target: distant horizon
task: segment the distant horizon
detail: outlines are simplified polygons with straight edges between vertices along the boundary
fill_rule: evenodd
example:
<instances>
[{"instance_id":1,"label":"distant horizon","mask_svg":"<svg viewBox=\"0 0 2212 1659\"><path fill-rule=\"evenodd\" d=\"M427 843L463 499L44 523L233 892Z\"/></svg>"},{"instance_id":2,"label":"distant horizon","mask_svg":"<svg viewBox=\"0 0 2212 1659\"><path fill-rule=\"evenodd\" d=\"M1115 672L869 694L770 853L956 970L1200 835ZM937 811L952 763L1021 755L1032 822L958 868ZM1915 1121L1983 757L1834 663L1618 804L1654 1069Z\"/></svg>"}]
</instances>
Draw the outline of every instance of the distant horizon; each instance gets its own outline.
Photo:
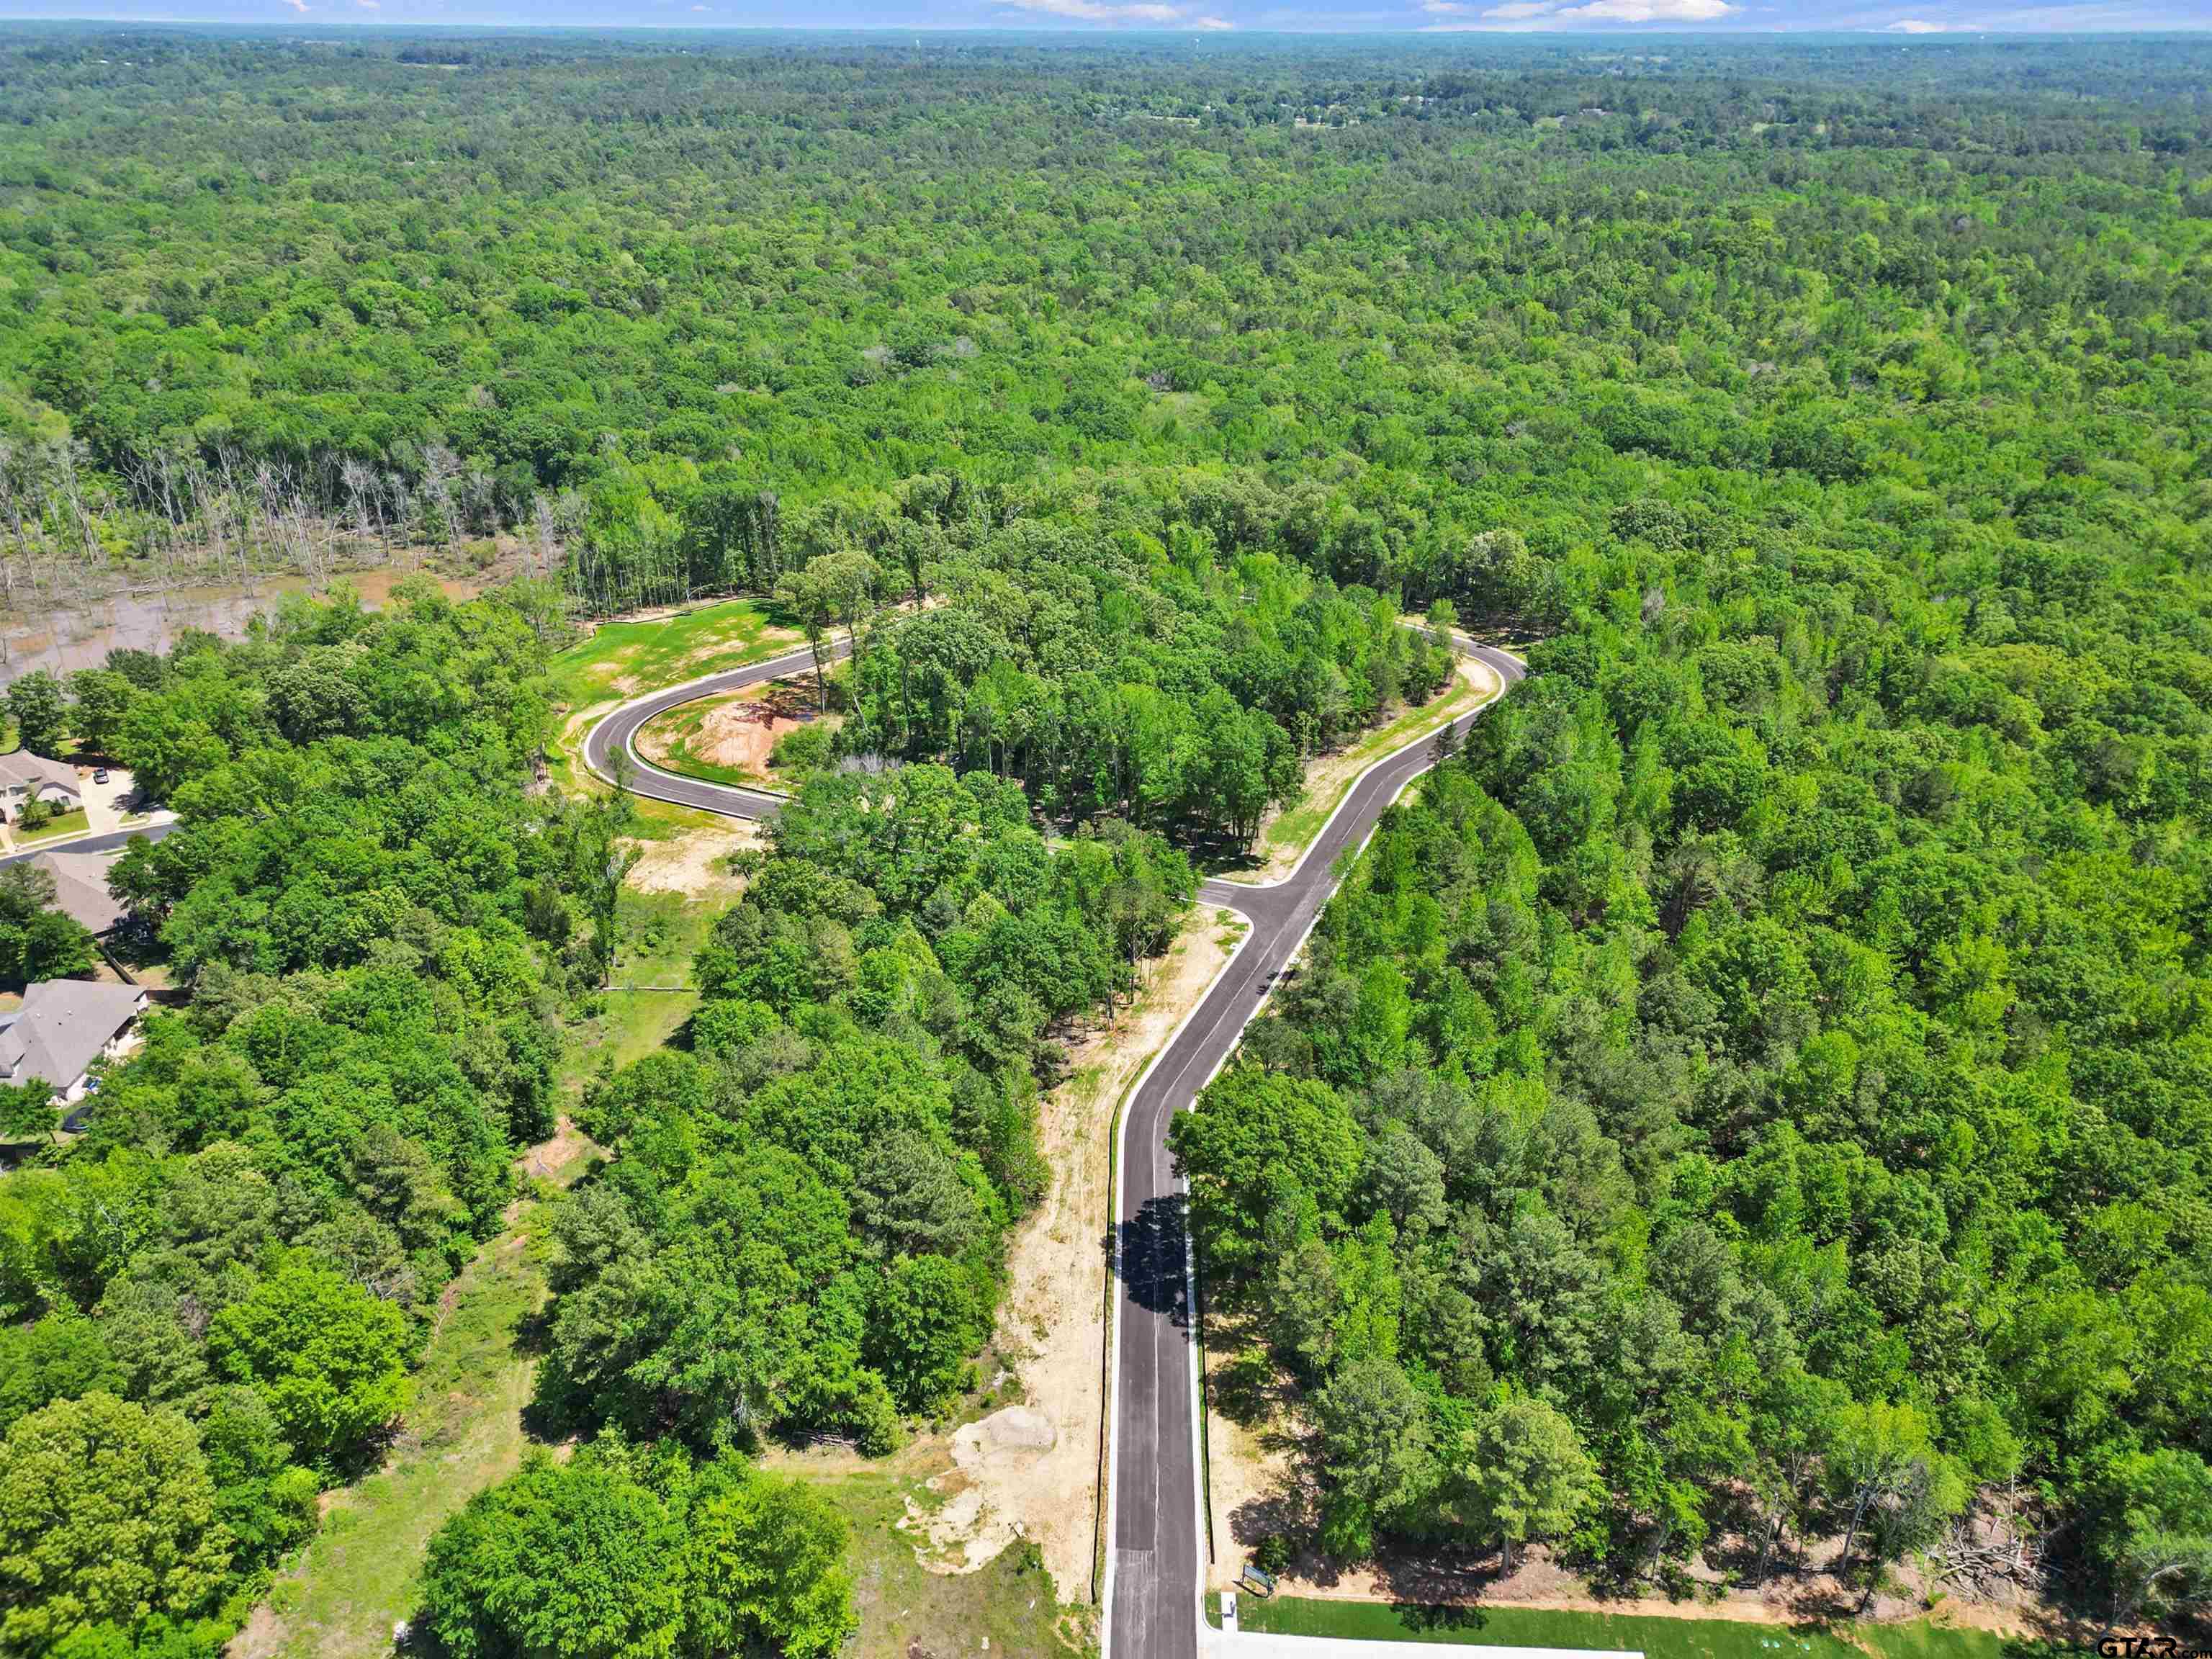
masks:
<instances>
[{"instance_id":1,"label":"distant horizon","mask_svg":"<svg viewBox=\"0 0 2212 1659\"><path fill-rule=\"evenodd\" d=\"M1204 27L1175 23L1107 26L1074 22L1005 21L799 24L780 21L529 21L334 16L319 22L310 15L265 19L210 16L44 15L0 10L0 27L27 23L223 29L282 35L325 30L405 33L624 33L847 35L1040 35L1062 40L1234 35L1247 39L1364 37L1412 39L1491 34L1501 38L1662 41L1678 38L1818 40L1842 37L1915 45L1990 39L2055 40L2111 40L2212 33L2212 21L2068 28L1961 25L1917 31L1878 25L1802 27L1747 24L1673 25L1666 27L1631 27L1615 25L1534 28L1502 24L1441 28L1410 21L1402 27L1371 25Z\"/></svg>"},{"instance_id":2,"label":"distant horizon","mask_svg":"<svg viewBox=\"0 0 2212 1659\"><path fill-rule=\"evenodd\" d=\"M227 0L186 16L152 0L88 14L79 0L26 4L0 4L0 23L240 28L258 30L650 32L675 34L750 33L962 35L1030 33L1064 40L1151 35L1323 37L1468 34L1601 39L1613 42L1670 38L1863 38L1923 41L2104 38L2212 32L2212 0L2081 0L2071 3L2020 5L2002 0L1859 0L1841 8L1811 0L898 0L895 5L834 0L814 5L790 0L637 0L631 15L606 17L600 0L552 0L525 9L496 0Z\"/></svg>"}]
</instances>

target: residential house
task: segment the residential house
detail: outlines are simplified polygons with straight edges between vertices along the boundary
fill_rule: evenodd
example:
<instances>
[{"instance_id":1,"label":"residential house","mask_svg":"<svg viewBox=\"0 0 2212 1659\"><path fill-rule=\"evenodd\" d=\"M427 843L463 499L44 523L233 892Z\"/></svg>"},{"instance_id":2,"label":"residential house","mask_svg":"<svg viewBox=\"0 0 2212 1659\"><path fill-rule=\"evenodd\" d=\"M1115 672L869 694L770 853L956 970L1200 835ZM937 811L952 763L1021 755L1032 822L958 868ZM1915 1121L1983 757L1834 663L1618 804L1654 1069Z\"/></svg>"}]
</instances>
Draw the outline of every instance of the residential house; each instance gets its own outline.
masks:
<instances>
[{"instance_id":1,"label":"residential house","mask_svg":"<svg viewBox=\"0 0 2212 1659\"><path fill-rule=\"evenodd\" d=\"M19 820L22 807L33 799L47 801L58 811L70 811L83 805L83 787L76 768L68 763L19 750L0 755L0 818L10 822Z\"/></svg>"},{"instance_id":2,"label":"residential house","mask_svg":"<svg viewBox=\"0 0 2212 1659\"><path fill-rule=\"evenodd\" d=\"M96 936L105 936L125 916L126 908L109 893L107 876L120 855L119 851L86 852L52 851L37 854L29 862L52 878L55 889L54 906Z\"/></svg>"},{"instance_id":3,"label":"residential house","mask_svg":"<svg viewBox=\"0 0 2212 1659\"><path fill-rule=\"evenodd\" d=\"M65 979L34 982L27 988L17 1012L0 1016L0 1082L15 1086L40 1078L52 1085L58 1100L64 1104L78 1102L88 1091L89 1071L96 1060L125 1054L139 1043L138 1023L148 1005L148 994L141 988Z\"/></svg>"}]
</instances>

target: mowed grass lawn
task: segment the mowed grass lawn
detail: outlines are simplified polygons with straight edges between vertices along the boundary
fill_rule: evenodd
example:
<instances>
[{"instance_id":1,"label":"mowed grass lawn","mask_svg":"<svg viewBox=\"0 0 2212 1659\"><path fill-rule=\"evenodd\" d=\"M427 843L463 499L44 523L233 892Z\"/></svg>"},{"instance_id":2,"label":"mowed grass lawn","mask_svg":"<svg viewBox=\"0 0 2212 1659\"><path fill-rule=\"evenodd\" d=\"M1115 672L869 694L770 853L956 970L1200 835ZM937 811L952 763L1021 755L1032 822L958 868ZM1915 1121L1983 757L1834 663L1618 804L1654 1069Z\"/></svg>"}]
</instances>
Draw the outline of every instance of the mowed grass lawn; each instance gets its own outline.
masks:
<instances>
[{"instance_id":1,"label":"mowed grass lawn","mask_svg":"<svg viewBox=\"0 0 2212 1659\"><path fill-rule=\"evenodd\" d=\"M1923 1619L1902 1625L1849 1626L1837 1634L1818 1628L1712 1619L1660 1617L1497 1607L1422 1607L1282 1596L1270 1600L1239 1594L1240 1627L1255 1632L1416 1643L1564 1648L1642 1652L1650 1659L2041 1659L2059 1650L2046 1644L1936 1626ZM1218 1625L1218 1597L1208 1596L1209 1620Z\"/></svg>"},{"instance_id":2,"label":"mowed grass lawn","mask_svg":"<svg viewBox=\"0 0 2212 1659\"><path fill-rule=\"evenodd\" d=\"M25 831L19 824L10 826L17 845L25 847L55 839L83 833L89 828L88 816L82 807L55 814L42 828Z\"/></svg>"},{"instance_id":3,"label":"mowed grass lawn","mask_svg":"<svg viewBox=\"0 0 2212 1659\"><path fill-rule=\"evenodd\" d=\"M608 623L555 657L548 666L564 703L578 709L760 660L804 645L804 636L795 629L781 625L753 600L732 599L658 619Z\"/></svg>"}]
</instances>

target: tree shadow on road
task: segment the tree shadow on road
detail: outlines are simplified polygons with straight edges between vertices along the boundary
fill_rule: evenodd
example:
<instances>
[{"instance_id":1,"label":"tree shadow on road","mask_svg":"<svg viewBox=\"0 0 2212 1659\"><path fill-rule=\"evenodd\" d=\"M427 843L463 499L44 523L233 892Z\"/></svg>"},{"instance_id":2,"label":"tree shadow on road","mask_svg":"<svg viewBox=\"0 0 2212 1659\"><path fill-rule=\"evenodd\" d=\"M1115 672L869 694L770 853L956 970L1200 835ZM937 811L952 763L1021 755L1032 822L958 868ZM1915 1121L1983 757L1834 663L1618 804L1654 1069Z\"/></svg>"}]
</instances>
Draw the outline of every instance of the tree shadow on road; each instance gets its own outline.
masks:
<instances>
[{"instance_id":1,"label":"tree shadow on road","mask_svg":"<svg viewBox=\"0 0 2212 1659\"><path fill-rule=\"evenodd\" d=\"M1149 1200L1141 1206L1137 1216L1121 1224L1113 1241L1119 1248L1113 1258L1115 1271L1138 1306L1168 1316L1175 1325L1187 1332L1190 1328L1190 1306L1186 1273L1187 1198L1177 1193Z\"/></svg>"}]
</instances>

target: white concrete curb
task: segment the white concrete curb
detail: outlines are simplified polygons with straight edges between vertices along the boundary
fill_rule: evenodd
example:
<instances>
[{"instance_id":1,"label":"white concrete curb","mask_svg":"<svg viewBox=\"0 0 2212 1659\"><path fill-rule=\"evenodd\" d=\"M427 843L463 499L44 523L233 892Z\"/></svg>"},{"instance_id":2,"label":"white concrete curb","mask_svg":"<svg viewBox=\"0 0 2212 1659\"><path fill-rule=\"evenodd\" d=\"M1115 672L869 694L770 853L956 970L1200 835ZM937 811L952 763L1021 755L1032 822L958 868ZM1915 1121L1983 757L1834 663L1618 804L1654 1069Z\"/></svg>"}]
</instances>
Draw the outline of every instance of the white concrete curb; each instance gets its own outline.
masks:
<instances>
[{"instance_id":1,"label":"white concrete curb","mask_svg":"<svg viewBox=\"0 0 2212 1659\"><path fill-rule=\"evenodd\" d=\"M1336 817L1348 805L1369 775L1378 769L1399 758L1424 742L1433 742L1437 732L1433 731L1376 758L1352 778L1329 816L1316 831L1304 851L1285 875L1264 881L1242 880L1231 875L1208 878L1224 884L1262 890L1281 887L1297 879L1315 848L1321 843ZM1511 685L1501 674L1498 688L1464 714L1454 717L1446 726L1453 726L1481 714L1504 697ZM1498 651L1527 670L1524 658L1503 647L1483 646L1462 634L1454 637L1468 647Z\"/></svg>"}]
</instances>

